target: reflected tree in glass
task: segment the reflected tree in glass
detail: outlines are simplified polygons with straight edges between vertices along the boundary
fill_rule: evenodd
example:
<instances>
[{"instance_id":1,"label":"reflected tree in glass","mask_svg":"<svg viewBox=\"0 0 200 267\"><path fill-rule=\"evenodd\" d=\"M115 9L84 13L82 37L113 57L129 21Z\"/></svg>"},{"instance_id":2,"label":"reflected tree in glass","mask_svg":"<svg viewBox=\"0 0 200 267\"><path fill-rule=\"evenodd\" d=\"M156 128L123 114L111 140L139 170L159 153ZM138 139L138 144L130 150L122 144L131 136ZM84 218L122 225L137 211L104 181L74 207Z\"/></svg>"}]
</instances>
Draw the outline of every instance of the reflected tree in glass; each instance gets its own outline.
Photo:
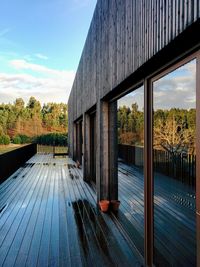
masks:
<instances>
[{"instance_id":1,"label":"reflected tree in glass","mask_svg":"<svg viewBox=\"0 0 200 267\"><path fill-rule=\"evenodd\" d=\"M153 152L154 164L154 262L156 266L196 266L196 219L195 212L196 208L195 204L196 162L196 147L195 143L196 119L196 60L193 60L157 80L153 84L153 142L154 148Z\"/></svg>"},{"instance_id":2,"label":"reflected tree in glass","mask_svg":"<svg viewBox=\"0 0 200 267\"><path fill-rule=\"evenodd\" d=\"M144 88L143 86L126 95L118 100L118 144L119 160L118 169L119 191L119 198L122 202L120 209L128 221L129 221L127 225L131 225L128 230L141 254L144 255L144 178L143 174L144 158Z\"/></svg>"}]
</instances>

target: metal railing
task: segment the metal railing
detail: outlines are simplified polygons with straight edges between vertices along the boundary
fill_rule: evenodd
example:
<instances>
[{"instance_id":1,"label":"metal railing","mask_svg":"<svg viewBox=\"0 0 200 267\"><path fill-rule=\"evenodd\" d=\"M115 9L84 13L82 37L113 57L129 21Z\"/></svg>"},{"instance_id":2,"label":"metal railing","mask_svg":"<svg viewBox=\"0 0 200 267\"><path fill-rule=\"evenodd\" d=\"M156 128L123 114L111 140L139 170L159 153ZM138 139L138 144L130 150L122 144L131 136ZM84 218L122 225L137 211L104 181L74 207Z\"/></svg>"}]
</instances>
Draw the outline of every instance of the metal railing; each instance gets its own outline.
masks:
<instances>
[{"instance_id":1,"label":"metal railing","mask_svg":"<svg viewBox=\"0 0 200 267\"><path fill-rule=\"evenodd\" d=\"M154 167L154 171L174 178L195 188L196 172L196 156L189 154L177 153L172 156L169 152L155 149L153 151ZM119 158L123 159L127 164L132 164L138 167L144 167L144 148L130 145L120 144L118 146L118 154Z\"/></svg>"}]
</instances>

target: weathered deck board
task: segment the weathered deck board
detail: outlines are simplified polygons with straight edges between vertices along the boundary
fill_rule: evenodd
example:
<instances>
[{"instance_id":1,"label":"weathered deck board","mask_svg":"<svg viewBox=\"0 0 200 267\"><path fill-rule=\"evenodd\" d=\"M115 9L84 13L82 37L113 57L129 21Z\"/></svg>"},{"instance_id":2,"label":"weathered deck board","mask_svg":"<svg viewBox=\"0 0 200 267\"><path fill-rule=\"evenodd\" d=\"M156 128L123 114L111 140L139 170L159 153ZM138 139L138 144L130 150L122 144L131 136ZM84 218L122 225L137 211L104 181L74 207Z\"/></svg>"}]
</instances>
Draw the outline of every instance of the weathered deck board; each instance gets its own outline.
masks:
<instances>
[{"instance_id":1,"label":"weathered deck board","mask_svg":"<svg viewBox=\"0 0 200 267\"><path fill-rule=\"evenodd\" d=\"M122 231L119 228L117 232L116 231L116 227L115 223L111 218L111 217L106 214L100 213L98 213L98 217L94 216L97 222L97 223L102 230L102 235L103 235L105 239L104 241L112 248L109 253L114 253L112 252L116 251L116 255L118 255L118 265L120 266L124 265L124 259L123 255L124 253L129 260L129 262L135 262L134 258L135 256L129 248L130 244L127 244L127 243L118 231ZM90 186L89 185L84 183L82 179L80 185L81 187L81 184L87 196L90 201L89 203L93 203L95 201L96 197L95 192L91 190ZM76 176L82 177L82 171L79 169L73 169L75 170L77 174ZM121 247L123 247L123 254L120 248ZM120 263L119 261L121 258L122 262ZM94 207L91 208L93 209L95 213L95 211ZM137 264L140 265L138 260ZM120 244L120 246L118 245L116 244Z\"/></svg>"},{"instance_id":2,"label":"weathered deck board","mask_svg":"<svg viewBox=\"0 0 200 267\"><path fill-rule=\"evenodd\" d=\"M29 266L120 266L141 266L141 260L137 253L128 243L122 232L109 214L102 214L96 205L96 195L89 185L84 182L82 178L82 171L76 168L73 161L68 158L53 158L53 155L46 155L38 154L31 158L24 167L19 170L0 186L0 201L1 205L7 204L6 208L0 213L0 266L14 266L18 267Z\"/></svg>"}]
</instances>

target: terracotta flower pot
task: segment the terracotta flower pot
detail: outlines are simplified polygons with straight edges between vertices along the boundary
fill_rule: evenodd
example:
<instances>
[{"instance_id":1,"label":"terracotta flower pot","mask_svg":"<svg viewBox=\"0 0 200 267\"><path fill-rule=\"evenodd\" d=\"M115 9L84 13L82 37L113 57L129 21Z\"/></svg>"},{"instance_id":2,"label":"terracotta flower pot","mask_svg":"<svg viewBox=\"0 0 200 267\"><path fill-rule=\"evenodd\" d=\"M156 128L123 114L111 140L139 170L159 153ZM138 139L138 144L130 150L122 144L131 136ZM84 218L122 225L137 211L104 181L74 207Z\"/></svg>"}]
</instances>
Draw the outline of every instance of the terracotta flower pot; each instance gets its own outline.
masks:
<instances>
[{"instance_id":1,"label":"terracotta flower pot","mask_svg":"<svg viewBox=\"0 0 200 267\"><path fill-rule=\"evenodd\" d=\"M118 200L111 200L110 205L111 203L111 209L114 211L118 211L120 205L120 201Z\"/></svg>"},{"instance_id":2,"label":"terracotta flower pot","mask_svg":"<svg viewBox=\"0 0 200 267\"><path fill-rule=\"evenodd\" d=\"M106 200L101 200L100 202L99 200L99 205L102 212L107 212L109 208L110 201Z\"/></svg>"}]
</instances>

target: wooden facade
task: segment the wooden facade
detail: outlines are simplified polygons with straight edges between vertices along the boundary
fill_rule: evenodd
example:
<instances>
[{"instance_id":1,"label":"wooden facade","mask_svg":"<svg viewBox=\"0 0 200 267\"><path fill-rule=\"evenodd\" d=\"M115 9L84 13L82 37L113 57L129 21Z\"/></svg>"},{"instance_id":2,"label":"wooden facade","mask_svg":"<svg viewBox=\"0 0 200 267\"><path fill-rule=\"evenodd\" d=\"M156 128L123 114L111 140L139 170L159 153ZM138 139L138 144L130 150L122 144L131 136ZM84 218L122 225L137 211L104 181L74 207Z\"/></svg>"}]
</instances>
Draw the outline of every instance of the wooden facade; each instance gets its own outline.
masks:
<instances>
[{"instance_id":1,"label":"wooden facade","mask_svg":"<svg viewBox=\"0 0 200 267\"><path fill-rule=\"evenodd\" d=\"M133 0L111 0L107 1L99 0L97 4L85 44L69 100L69 111L70 123L78 118L93 106L101 99L113 90L116 90L123 81L141 69L141 67L156 55L158 56L158 52L169 45L173 46L172 42L177 36L184 35L183 32L196 22L196 29L199 29L200 3L198 0L149 0L151 1L143 0L139 1ZM193 46L199 41L199 37L196 31L191 41L185 38L182 44L186 48ZM179 55L185 50L184 47L176 47L177 52L169 50L171 55L171 53ZM150 74L153 68L146 73L142 73L138 78L140 80ZM165 61L172 59L169 54Z\"/></svg>"},{"instance_id":2,"label":"wooden facade","mask_svg":"<svg viewBox=\"0 0 200 267\"><path fill-rule=\"evenodd\" d=\"M76 75L68 103L69 107L69 155L76 160L80 157L80 149L78 153L76 148L82 146L83 162L83 179L90 181L92 172L91 147L90 132L90 114L95 111L96 122L95 155L96 164L95 168L96 174L96 183L97 201L101 199L118 199L117 150L116 99L144 83L145 93L145 146L144 151L145 167L144 171L145 181L145 261L150 267L153 263L153 191L152 170L153 166L152 155L152 79L161 72L193 55L197 60L197 122L200 117L199 89L200 61L200 0L194 0L109 0L98 0ZM198 173L197 178L197 225L200 225L199 207L200 193L200 178ZM200 230L197 230L197 250L200 251ZM200 167L200 156L198 151L197 156L197 174ZM82 145L75 136L80 135L80 130L83 134ZM77 122L81 121L82 128L77 132ZM199 251L197 265L200 266L200 252ZM200 136L200 129L197 125L197 136ZM197 152L200 145L197 140Z\"/></svg>"}]
</instances>

